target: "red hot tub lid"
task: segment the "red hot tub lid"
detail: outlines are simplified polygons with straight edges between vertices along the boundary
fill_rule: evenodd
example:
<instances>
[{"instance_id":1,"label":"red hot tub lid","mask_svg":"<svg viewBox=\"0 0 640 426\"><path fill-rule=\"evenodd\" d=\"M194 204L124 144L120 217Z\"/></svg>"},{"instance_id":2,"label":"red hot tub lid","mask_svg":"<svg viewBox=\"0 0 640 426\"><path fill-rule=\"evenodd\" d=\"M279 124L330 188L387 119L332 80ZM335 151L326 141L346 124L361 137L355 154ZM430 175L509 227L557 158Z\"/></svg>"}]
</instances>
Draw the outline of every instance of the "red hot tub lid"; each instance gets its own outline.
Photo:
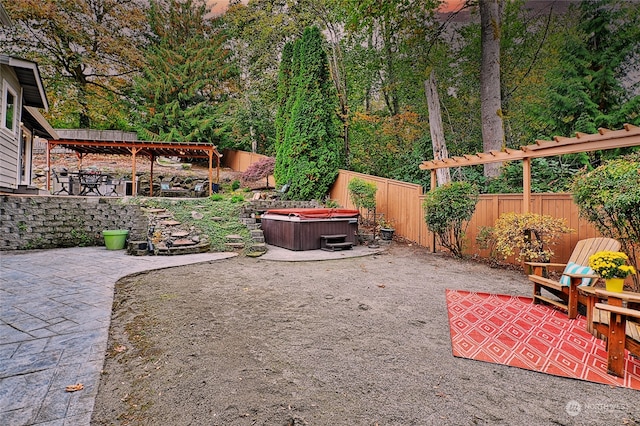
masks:
<instances>
[{"instance_id":1,"label":"red hot tub lid","mask_svg":"<svg viewBox=\"0 0 640 426\"><path fill-rule=\"evenodd\" d=\"M287 216L295 216L304 219L317 219L340 218L353 218L359 216L359 211L351 209L321 208L287 208L283 209L270 209L265 213L269 214Z\"/></svg>"}]
</instances>

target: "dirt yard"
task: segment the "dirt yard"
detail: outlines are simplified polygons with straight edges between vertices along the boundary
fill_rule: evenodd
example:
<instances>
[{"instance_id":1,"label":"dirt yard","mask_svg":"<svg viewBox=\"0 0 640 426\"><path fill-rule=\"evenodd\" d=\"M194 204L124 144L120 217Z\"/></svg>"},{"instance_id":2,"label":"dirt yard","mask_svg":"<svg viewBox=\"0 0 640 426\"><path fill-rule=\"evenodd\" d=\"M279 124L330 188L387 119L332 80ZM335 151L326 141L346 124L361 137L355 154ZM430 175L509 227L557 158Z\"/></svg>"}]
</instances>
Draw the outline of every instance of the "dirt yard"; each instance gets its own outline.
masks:
<instances>
[{"instance_id":1,"label":"dirt yard","mask_svg":"<svg viewBox=\"0 0 640 426\"><path fill-rule=\"evenodd\" d=\"M640 392L552 376L515 368L452 357L445 299L446 288L524 295L532 291L522 272L491 268L471 261L462 261L414 247L395 244L385 253L366 257L314 262L279 262L243 257L152 272L123 279L117 283L108 350L92 425L325 425L631 425L640 424Z\"/></svg>"}]
</instances>

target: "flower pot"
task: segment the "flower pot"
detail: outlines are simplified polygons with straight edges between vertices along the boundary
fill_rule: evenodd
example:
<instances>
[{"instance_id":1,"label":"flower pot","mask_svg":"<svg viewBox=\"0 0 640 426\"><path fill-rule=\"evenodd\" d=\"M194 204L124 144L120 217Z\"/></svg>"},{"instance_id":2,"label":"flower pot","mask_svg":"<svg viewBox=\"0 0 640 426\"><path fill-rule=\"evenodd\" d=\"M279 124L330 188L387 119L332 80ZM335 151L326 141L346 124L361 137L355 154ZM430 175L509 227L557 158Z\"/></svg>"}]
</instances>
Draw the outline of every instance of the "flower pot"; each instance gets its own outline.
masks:
<instances>
[{"instance_id":1,"label":"flower pot","mask_svg":"<svg viewBox=\"0 0 640 426\"><path fill-rule=\"evenodd\" d=\"M606 280L605 278L606 289L607 291L616 292L622 292L624 287L624 278L607 278Z\"/></svg>"},{"instance_id":2,"label":"flower pot","mask_svg":"<svg viewBox=\"0 0 640 426\"><path fill-rule=\"evenodd\" d=\"M386 240L388 241L393 239L394 231L394 229L388 228L381 228L380 231L380 237L382 240Z\"/></svg>"},{"instance_id":3,"label":"flower pot","mask_svg":"<svg viewBox=\"0 0 640 426\"><path fill-rule=\"evenodd\" d=\"M105 242L105 245L108 250L119 250L125 248L126 239L128 235L129 231L127 230L106 230L102 231Z\"/></svg>"}]
</instances>

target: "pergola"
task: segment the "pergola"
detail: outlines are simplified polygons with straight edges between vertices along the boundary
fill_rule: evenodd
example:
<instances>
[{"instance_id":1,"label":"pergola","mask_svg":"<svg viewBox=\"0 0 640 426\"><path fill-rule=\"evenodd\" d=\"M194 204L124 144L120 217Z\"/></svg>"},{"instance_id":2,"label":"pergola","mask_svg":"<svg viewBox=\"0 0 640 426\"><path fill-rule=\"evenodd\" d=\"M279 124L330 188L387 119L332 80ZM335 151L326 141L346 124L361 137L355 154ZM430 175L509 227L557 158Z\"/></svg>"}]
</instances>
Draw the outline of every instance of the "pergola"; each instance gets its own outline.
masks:
<instances>
[{"instance_id":1,"label":"pergola","mask_svg":"<svg viewBox=\"0 0 640 426\"><path fill-rule=\"evenodd\" d=\"M151 158L150 182L153 182L153 165L157 156L189 158L203 158L209 160L209 195L212 195L213 171L213 159L216 158L216 177L215 182L219 184L220 170L220 159L222 155L213 144L198 142L169 142L132 140L127 133L121 132L86 130L57 130L60 139L47 141L47 189L50 189L51 150L57 147L62 147L75 151L81 164L83 156L87 154L120 155L132 156L132 194L136 194L137 190L136 173L136 157L143 154ZM153 185L150 185L150 196L153 196Z\"/></svg>"},{"instance_id":2,"label":"pergola","mask_svg":"<svg viewBox=\"0 0 640 426\"><path fill-rule=\"evenodd\" d=\"M487 163L523 160L523 212L529 212L531 201L531 159L568 154L594 151L636 146L640 146L640 127L629 124L625 124L623 129L613 131L608 129L600 128L596 134L577 133L573 138L556 136L553 140L537 140L535 144L523 146L519 150L509 149L502 151L494 151L472 155L466 155L438 160L423 161L418 168L424 170L431 170L431 190L436 188L436 169L486 164Z\"/></svg>"}]
</instances>

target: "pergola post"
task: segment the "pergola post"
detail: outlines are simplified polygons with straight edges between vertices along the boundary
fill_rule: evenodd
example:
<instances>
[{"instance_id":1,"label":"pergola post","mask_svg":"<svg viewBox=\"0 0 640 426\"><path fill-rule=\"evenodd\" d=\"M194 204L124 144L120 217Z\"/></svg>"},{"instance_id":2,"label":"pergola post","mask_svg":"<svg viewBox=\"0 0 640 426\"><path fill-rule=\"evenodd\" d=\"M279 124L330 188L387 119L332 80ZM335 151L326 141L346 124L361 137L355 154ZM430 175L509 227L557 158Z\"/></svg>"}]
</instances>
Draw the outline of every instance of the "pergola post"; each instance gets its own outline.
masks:
<instances>
[{"instance_id":1,"label":"pergola post","mask_svg":"<svg viewBox=\"0 0 640 426\"><path fill-rule=\"evenodd\" d=\"M153 197L153 178L154 174L153 172L154 168L155 156L153 152L151 152L150 155L150 162L151 160L150 169L150 197Z\"/></svg>"},{"instance_id":2,"label":"pergola post","mask_svg":"<svg viewBox=\"0 0 640 426\"><path fill-rule=\"evenodd\" d=\"M437 170L432 168L431 173L431 180L430 185L431 191L435 190L437 187ZM431 241L432 249L432 253L436 253L436 236L435 232L432 232L432 237Z\"/></svg>"},{"instance_id":3,"label":"pergola post","mask_svg":"<svg viewBox=\"0 0 640 426\"><path fill-rule=\"evenodd\" d=\"M51 192L51 157L50 152L52 147L50 146L52 145L48 139L47 141L47 145L46 164L47 164L46 177L47 178L46 187L47 191Z\"/></svg>"},{"instance_id":4,"label":"pergola post","mask_svg":"<svg viewBox=\"0 0 640 426\"><path fill-rule=\"evenodd\" d=\"M212 190L213 178L213 173L212 169L213 165L213 155L214 153L212 148L208 153L209 161L209 172L208 174L209 178L208 183L209 189L208 187L209 196L211 196L213 192Z\"/></svg>"},{"instance_id":5,"label":"pergola post","mask_svg":"<svg viewBox=\"0 0 640 426\"><path fill-rule=\"evenodd\" d=\"M531 206L531 158L525 157L523 160L523 200L522 213L529 213Z\"/></svg>"},{"instance_id":6,"label":"pergola post","mask_svg":"<svg viewBox=\"0 0 640 426\"><path fill-rule=\"evenodd\" d=\"M131 147L132 159L132 196L136 196L137 192L137 188L136 169L136 154L138 150L138 148L134 147L132 149Z\"/></svg>"}]
</instances>

